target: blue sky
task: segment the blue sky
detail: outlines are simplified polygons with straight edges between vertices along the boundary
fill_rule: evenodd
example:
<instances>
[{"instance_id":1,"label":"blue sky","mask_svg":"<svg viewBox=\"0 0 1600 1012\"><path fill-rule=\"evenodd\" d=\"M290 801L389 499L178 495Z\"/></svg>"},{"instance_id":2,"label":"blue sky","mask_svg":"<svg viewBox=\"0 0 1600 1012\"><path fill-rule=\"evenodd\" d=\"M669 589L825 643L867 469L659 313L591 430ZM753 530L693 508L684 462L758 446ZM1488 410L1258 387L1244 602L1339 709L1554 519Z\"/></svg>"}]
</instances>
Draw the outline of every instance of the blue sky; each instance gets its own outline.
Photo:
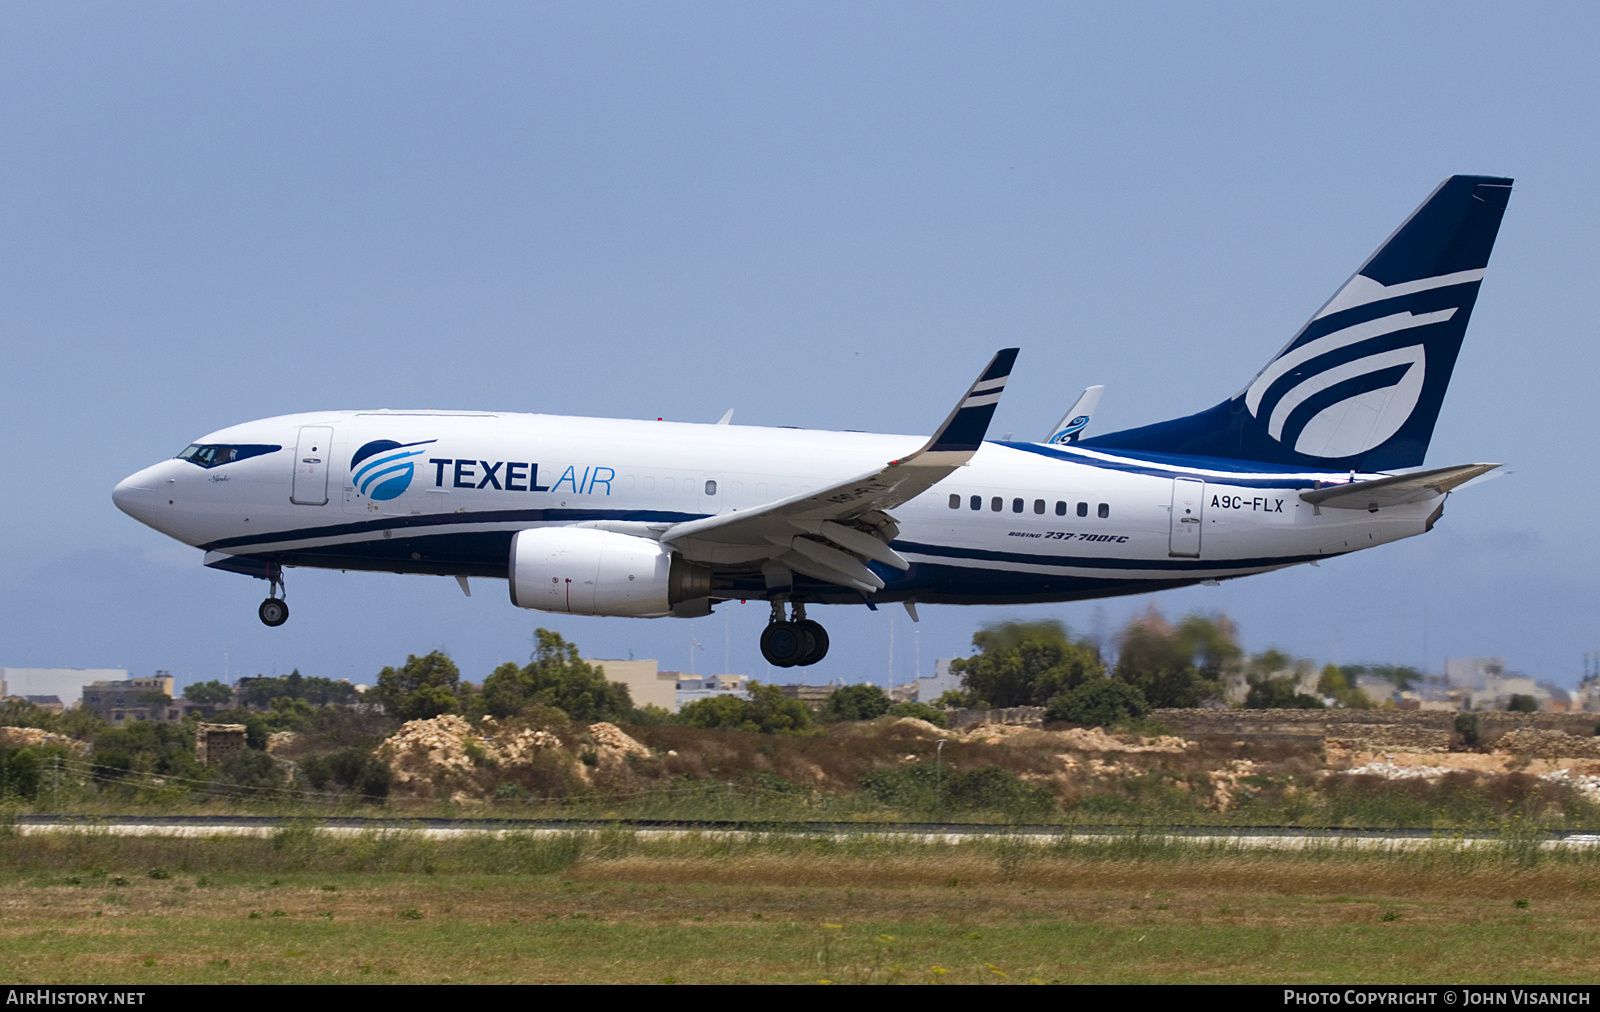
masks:
<instances>
[{"instance_id":1,"label":"blue sky","mask_svg":"<svg viewBox=\"0 0 1600 1012\"><path fill-rule=\"evenodd\" d=\"M1595 545L1580 505L1600 498L1591 450L1596 443L1597 7L1456 5L644 4L9 4L0 20L0 403L8 493L0 501L0 665L168 668L182 681L286 670L364 681L408 654L447 649L470 679L528 653L535 626L555 627L591 656L659 657L664 667L769 674L754 645L765 607L732 605L701 621L569 619L518 611L487 581L468 599L447 579L291 571L289 625L268 631L254 617L262 583L200 568L198 555L116 512L108 496L115 481L218 427L253 418L328 407L444 407L713 421L732 406L738 423L928 432L995 347L1023 348L992 431L1040 436L1085 384L1108 385L1094 429L1102 432L1202 409L1235 392L1442 178L1454 172L1513 175L1518 181L1427 463L1503 461L1513 474L1454 496L1434 533L1346 559L1153 598L1166 613L1227 610L1252 651L1275 645L1302 657L1441 665L1443 657L1490 653L1535 676L1571 685L1600 641ZM1021 609L925 607L915 628L901 610L824 609L834 648L808 679L884 680L892 657L897 678L962 652L984 622L1055 616L1081 632L1113 632L1151 597Z\"/></svg>"}]
</instances>

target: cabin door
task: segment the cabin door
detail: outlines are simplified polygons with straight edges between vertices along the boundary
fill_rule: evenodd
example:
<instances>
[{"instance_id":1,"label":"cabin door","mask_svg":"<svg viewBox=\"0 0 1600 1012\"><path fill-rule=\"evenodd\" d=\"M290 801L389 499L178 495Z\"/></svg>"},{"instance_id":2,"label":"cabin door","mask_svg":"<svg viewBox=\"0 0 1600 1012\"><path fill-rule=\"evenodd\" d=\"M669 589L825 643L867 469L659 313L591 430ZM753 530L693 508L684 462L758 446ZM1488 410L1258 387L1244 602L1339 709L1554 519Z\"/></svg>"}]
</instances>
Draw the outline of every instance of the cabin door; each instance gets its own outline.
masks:
<instances>
[{"instance_id":1,"label":"cabin door","mask_svg":"<svg viewBox=\"0 0 1600 1012\"><path fill-rule=\"evenodd\" d=\"M1201 552L1204 499L1204 481L1190 478L1174 478L1172 490L1169 550L1169 556L1185 558L1200 558Z\"/></svg>"},{"instance_id":2,"label":"cabin door","mask_svg":"<svg viewBox=\"0 0 1600 1012\"><path fill-rule=\"evenodd\" d=\"M328 426L301 426L296 447L291 503L307 505L322 505L328 502L328 465L332 458L331 445L334 430Z\"/></svg>"}]
</instances>

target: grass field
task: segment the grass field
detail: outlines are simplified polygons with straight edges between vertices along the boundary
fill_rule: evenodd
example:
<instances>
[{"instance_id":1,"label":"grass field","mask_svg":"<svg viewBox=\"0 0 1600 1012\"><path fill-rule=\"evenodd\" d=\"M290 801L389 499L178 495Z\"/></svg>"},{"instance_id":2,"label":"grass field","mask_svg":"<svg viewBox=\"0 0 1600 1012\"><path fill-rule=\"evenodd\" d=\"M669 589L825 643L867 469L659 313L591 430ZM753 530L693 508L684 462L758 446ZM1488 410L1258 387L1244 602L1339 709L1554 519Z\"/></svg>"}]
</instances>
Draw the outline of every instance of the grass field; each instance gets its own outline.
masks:
<instances>
[{"instance_id":1,"label":"grass field","mask_svg":"<svg viewBox=\"0 0 1600 1012\"><path fill-rule=\"evenodd\" d=\"M1492 850L1461 854L1446 845L1416 854L1372 854L1330 848L1301 853L1254 853L1152 840L1039 847L1007 839L952 846L864 840L846 842L777 836L745 842L703 837L648 844L623 831L596 837L510 837L434 841L410 833L334 838L301 826L267 838L120 838L91 833L0 837L0 964L9 983L367 982L907 982L1588 982L1600 966L1600 857L1540 852L1515 838Z\"/></svg>"}]
</instances>

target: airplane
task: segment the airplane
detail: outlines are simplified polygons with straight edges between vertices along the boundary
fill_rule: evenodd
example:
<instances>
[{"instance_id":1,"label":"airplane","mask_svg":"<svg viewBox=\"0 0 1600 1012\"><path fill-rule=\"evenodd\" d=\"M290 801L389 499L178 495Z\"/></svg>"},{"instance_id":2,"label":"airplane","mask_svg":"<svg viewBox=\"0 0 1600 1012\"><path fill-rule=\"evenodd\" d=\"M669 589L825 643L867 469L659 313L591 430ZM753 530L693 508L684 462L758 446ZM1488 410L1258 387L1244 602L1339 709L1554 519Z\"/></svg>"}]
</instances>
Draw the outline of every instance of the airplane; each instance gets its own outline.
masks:
<instances>
[{"instance_id":1,"label":"airplane","mask_svg":"<svg viewBox=\"0 0 1600 1012\"><path fill-rule=\"evenodd\" d=\"M1217 582L1338 556L1431 531L1451 490L1501 465L1482 463L1420 470L1512 187L1509 178L1460 175L1447 178L1238 393L1201 413L1080 439L1100 392L1092 387L1045 442L987 440L987 429L1017 356L1014 347L997 353L931 437L717 424L567 417L482 411L350 410L293 414L223 428L117 484L112 500L126 514L204 553L204 565L269 581L258 615L270 627L287 621L283 570L298 567L454 576L470 596L469 577L505 580L513 606L555 613L626 617L698 617L727 601L765 600L771 613L759 643L767 661L781 667L813 665L828 652L828 636L806 606L902 604L915 620L917 605L1067 602Z\"/></svg>"},{"instance_id":2,"label":"airplane","mask_svg":"<svg viewBox=\"0 0 1600 1012\"><path fill-rule=\"evenodd\" d=\"M1077 442L1082 436L1090 422L1104 389L1104 385L1093 385L1085 389L1074 404L1051 431L1045 442L1054 445L1069 445Z\"/></svg>"}]
</instances>

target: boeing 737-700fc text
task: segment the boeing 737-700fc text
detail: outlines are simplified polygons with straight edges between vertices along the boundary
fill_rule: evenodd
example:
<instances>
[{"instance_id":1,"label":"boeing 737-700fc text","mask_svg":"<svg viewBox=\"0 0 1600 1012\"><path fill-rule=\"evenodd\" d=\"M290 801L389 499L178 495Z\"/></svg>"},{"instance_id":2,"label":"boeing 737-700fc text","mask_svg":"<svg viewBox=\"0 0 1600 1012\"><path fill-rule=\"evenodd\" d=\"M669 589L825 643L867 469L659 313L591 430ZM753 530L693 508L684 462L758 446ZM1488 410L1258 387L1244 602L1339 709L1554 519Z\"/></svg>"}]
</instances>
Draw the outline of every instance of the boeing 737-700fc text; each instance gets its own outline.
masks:
<instances>
[{"instance_id":1,"label":"boeing 737-700fc text","mask_svg":"<svg viewBox=\"0 0 1600 1012\"><path fill-rule=\"evenodd\" d=\"M288 566L433 574L506 580L517 607L560 613L628 617L703 616L721 601L760 599L771 603L761 651L775 666L809 665L826 654L829 639L807 605L904 603L990 604L1073 601L1220 581L1340 555L1429 531L1451 490L1499 465L1475 464L1420 470L1511 190L1510 178L1454 175L1443 183L1238 394L1201 413L1106 435L1085 436L1101 390L1092 386L1042 442L984 439L1018 351L998 352L930 438L744 426L463 411L350 410L295 414L226 427L120 482L112 498L131 517L204 552L204 565L269 580L260 620L273 627L287 620L282 573Z\"/></svg>"}]
</instances>

